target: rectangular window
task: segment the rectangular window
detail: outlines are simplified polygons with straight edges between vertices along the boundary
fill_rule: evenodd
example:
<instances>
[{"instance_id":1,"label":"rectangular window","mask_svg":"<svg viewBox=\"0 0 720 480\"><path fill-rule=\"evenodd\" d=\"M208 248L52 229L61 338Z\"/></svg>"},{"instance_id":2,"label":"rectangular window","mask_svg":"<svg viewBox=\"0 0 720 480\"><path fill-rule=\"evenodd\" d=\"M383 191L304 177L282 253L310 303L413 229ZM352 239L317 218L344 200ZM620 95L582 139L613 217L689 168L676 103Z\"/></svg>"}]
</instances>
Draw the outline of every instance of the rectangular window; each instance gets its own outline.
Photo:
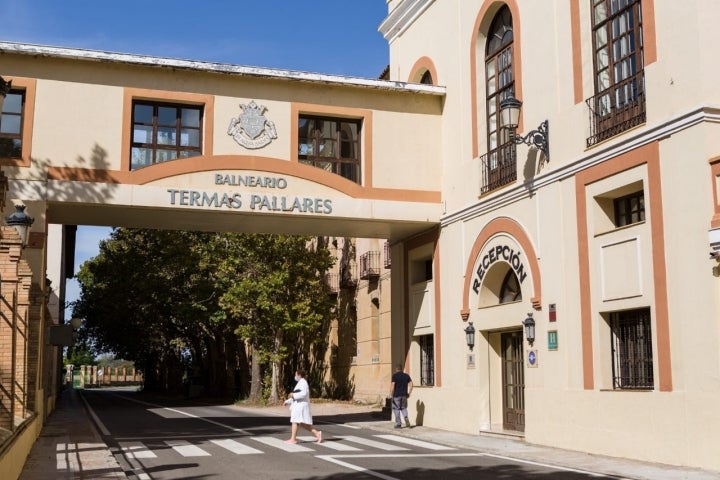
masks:
<instances>
[{"instance_id":1,"label":"rectangular window","mask_svg":"<svg viewBox=\"0 0 720 480\"><path fill-rule=\"evenodd\" d=\"M591 0L592 16L592 29L595 87L595 96L585 101L590 108L590 119L591 135L587 140L588 147L618 134L644 122L646 117L645 104L644 64L642 45L642 13L640 0Z\"/></svg>"},{"instance_id":2,"label":"rectangular window","mask_svg":"<svg viewBox=\"0 0 720 480\"><path fill-rule=\"evenodd\" d=\"M418 341L420 346L420 369L421 373L420 384L424 386L434 386L434 335L423 335L418 337Z\"/></svg>"},{"instance_id":3,"label":"rectangular window","mask_svg":"<svg viewBox=\"0 0 720 480\"><path fill-rule=\"evenodd\" d=\"M360 144L361 120L300 115L298 123L298 157L301 163L314 166L341 176L356 183L360 184Z\"/></svg>"},{"instance_id":4,"label":"rectangular window","mask_svg":"<svg viewBox=\"0 0 720 480\"><path fill-rule=\"evenodd\" d=\"M650 390L654 389L653 363L650 308L641 309L612 313L610 317L613 384L614 389L643 389Z\"/></svg>"},{"instance_id":5,"label":"rectangular window","mask_svg":"<svg viewBox=\"0 0 720 480\"><path fill-rule=\"evenodd\" d=\"M6 96L0 117L0 158L11 158L13 159L22 158L22 127L24 122L25 92L20 90L11 90Z\"/></svg>"},{"instance_id":6,"label":"rectangular window","mask_svg":"<svg viewBox=\"0 0 720 480\"><path fill-rule=\"evenodd\" d=\"M147 166L177 159L202 155L202 147L201 143L202 135L203 108L198 106L171 104L143 101L134 101L132 107L132 125L131 156L130 169L134 170Z\"/></svg>"},{"instance_id":7,"label":"rectangular window","mask_svg":"<svg viewBox=\"0 0 720 480\"><path fill-rule=\"evenodd\" d=\"M614 214L616 227L620 227L644 221L645 220L644 197L644 191L641 191L625 196L613 200L614 206Z\"/></svg>"}]
</instances>

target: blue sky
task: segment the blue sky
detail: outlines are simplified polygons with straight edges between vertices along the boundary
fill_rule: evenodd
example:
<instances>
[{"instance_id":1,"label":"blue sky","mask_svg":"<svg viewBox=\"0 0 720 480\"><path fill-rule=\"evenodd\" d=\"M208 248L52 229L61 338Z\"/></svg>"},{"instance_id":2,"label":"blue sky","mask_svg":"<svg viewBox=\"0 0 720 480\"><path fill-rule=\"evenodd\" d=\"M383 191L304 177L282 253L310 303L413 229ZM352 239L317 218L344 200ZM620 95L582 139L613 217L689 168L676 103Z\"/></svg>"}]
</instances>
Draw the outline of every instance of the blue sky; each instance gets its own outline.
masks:
<instances>
[{"instance_id":1,"label":"blue sky","mask_svg":"<svg viewBox=\"0 0 720 480\"><path fill-rule=\"evenodd\" d=\"M195 60L373 78L377 78L389 62L387 43L377 29L387 13L387 0L209 0L205 2L192 2L188 0L0 0L1 19L0 40L5 41L118 52ZM79 226L75 261L76 267L97 254L99 241L108 236L109 228ZM67 300L76 299L78 292L77 281L71 280L67 284Z\"/></svg>"}]
</instances>

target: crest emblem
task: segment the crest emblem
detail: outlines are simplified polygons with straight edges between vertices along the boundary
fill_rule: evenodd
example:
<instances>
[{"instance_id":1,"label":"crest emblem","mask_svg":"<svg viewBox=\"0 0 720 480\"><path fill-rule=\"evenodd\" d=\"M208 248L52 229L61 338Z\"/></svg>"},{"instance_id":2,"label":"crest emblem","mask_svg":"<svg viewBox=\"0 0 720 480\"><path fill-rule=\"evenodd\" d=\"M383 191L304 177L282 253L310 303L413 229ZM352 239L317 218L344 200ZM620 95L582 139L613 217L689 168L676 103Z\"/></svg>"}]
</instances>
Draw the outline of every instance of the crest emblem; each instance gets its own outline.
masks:
<instances>
[{"instance_id":1,"label":"crest emblem","mask_svg":"<svg viewBox=\"0 0 720 480\"><path fill-rule=\"evenodd\" d=\"M255 149L264 147L277 137L277 135L274 123L268 120L265 116L266 107L256 104L254 100L247 104L240 104L242 112L238 117L232 117L227 133L232 136L237 143L249 149Z\"/></svg>"}]
</instances>

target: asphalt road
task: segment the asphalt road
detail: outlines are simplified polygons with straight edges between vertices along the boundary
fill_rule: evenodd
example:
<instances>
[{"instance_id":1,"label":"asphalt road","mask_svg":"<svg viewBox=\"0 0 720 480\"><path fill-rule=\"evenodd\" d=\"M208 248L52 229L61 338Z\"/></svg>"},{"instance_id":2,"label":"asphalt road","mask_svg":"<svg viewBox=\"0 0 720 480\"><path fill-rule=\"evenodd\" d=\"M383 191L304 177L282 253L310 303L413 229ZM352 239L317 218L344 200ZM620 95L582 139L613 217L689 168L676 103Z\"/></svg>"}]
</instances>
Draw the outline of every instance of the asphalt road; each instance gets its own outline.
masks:
<instances>
[{"instance_id":1,"label":"asphalt road","mask_svg":"<svg viewBox=\"0 0 720 480\"><path fill-rule=\"evenodd\" d=\"M323 432L323 443L317 444L309 432L302 431L297 445L289 445L283 441L289 437L290 427L288 417L224 405L198 405L186 402L148 397L140 393L94 390L84 392L93 419L101 435L131 479L253 479L272 480L307 479L363 480L367 479L404 480L478 479L577 480L599 477L575 471L554 469L540 464L509 459L475 450L453 447L403 436L401 432L382 432L349 424L354 418L346 415L315 417L316 426Z\"/></svg>"}]
</instances>

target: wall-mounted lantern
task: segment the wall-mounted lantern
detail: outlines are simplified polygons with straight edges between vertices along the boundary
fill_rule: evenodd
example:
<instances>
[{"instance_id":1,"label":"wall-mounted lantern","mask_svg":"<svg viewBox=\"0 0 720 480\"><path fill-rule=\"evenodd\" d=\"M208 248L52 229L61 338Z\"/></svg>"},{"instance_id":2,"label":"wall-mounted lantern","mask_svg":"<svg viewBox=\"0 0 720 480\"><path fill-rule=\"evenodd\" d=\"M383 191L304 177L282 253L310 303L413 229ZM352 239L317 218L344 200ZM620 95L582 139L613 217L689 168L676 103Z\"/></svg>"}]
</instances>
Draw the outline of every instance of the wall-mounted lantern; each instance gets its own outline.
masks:
<instances>
[{"instance_id":1,"label":"wall-mounted lantern","mask_svg":"<svg viewBox=\"0 0 720 480\"><path fill-rule=\"evenodd\" d=\"M529 344L532 346L534 342L535 338L535 321L532 316L532 312L527 314L527 316L522 323L524 325L526 338Z\"/></svg>"},{"instance_id":2,"label":"wall-mounted lantern","mask_svg":"<svg viewBox=\"0 0 720 480\"><path fill-rule=\"evenodd\" d=\"M472 352L475 342L475 329L472 323L473 322L469 322L467 326L464 330L465 331L466 341L467 345Z\"/></svg>"},{"instance_id":3,"label":"wall-mounted lantern","mask_svg":"<svg viewBox=\"0 0 720 480\"><path fill-rule=\"evenodd\" d=\"M549 138L548 121L546 120L541 123L536 130L530 131L527 135L523 136L515 133L519 123L519 118L522 102L511 96L504 99L500 102L500 119L501 127L506 128L510 130L510 140L516 144L525 144L529 146L533 146L543 152L545 159L549 161Z\"/></svg>"},{"instance_id":4,"label":"wall-mounted lantern","mask_svg":"<svg viewBox=\"0 0 720 480\"><path fill-rule=\"evenodd\" d=\"M18 233L21 239L23 248L27 245L30 229L34 221L34 219L25 213L26 205L19 204L15 206L16 211L5 217L5 225L14 227Z\"/></svg>"}]
</instances>

